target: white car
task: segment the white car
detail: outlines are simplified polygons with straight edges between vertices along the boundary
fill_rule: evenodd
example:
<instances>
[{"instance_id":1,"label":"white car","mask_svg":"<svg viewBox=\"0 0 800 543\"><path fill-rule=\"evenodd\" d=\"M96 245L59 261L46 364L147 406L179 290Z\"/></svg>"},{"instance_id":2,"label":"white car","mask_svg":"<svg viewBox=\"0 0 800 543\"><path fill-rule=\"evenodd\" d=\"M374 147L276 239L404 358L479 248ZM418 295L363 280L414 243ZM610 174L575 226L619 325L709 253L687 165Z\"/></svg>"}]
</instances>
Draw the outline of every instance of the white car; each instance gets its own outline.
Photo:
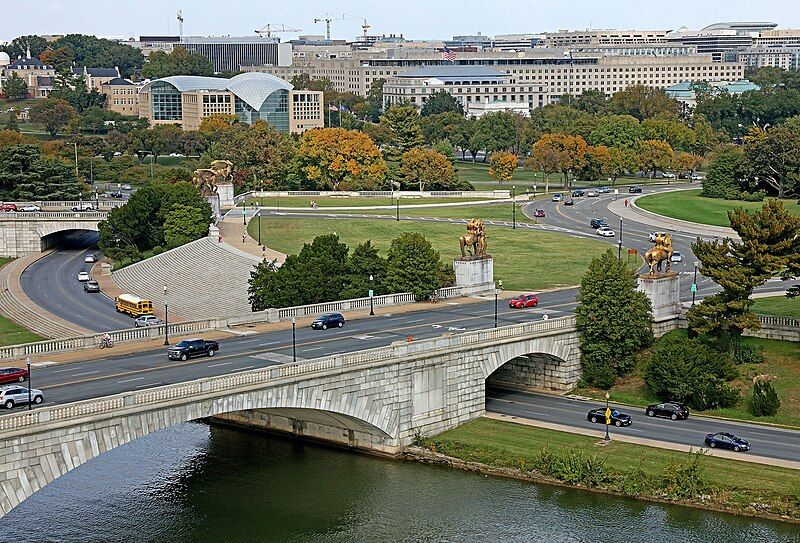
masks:
<instances>
[{"instance_id":1,"label":"white car","mask_svg":"<svg viewBox=\"0 0 800 543\"><path fill-rule=\"evenodd\" d=\"M675 174L670 172L665 172L664 174L663 172L663 177L669 179L673 179L675 178Z\"/></svg>"},{"instance_id":2,"label":"white car","mask_svg":"<svg viewBox=\"0 0 800 543\"><path fill-rule=\"evenodd\" d=\"M77 205L71 208L73 212L92 211L94 210L94 206L92 203L88 202L82 202Z\"/></svg>"},{"instance_id":3,"label":"white car","mask_svg":"<svg viewBox=\"0 0 800 543\"><path fill-rule=\"evenodd\" d=\"M598 189L600 194L604 194L609 193L611 192L611 188L607 186L605 186Z\"/></svg>"},{"instance_id":4,"label":"white car","mask_svg":"<svg viewBox=\"0 0 800 543\"><path fill-rule=\"evenodd\" d=\"M84 262L87 263L93 263L97 262L97 257L95 254L92 253L88 254L84 257Z\"/></svg>"},{"instance_id":5,"label":"white car","mask_svg":"<svg viewBox=\"0 0 800 543\"><path fill-rule=\"evenodd\" d=\"M692 173L690 177L690 180L694 181L703 180L703 176L697 173Z\"/></svg>"},{"instance_id":6,"label":"white car","mask_svg":"<svg viewBox=\"0 0 800 543\"><path fill-rule=\"evenodd\" d=\"M613 237L615 236L615 232L610 227L606 226L602 226L596 230L596 233L601 236L606 237Z\"/></svg>"},{"instance_id":7,"label":"white car","mask_svg":"<svg viewBox=\"0 0 800 543\"><path fill-rule=\"evenodd\" d=\"M682 262L683 258L682 254L679 252L673 252L670 258L671 263L672 262Z\"/></svg>"},{"instance_id":8,"label":"white car","mask_svg":"<svg viewBox=\"0 0 800 543\"><path fill-rule=\"evenodd\" d=\"M131 190L132 188L130 184L124 184L120 187L124 190Z\"/></svg>"},{"instance_id":9,"label":"white car","mask_svg":"<svg viewBox=\"0 0 800 543\"><path fill-rule=\"evenodd\" d=\"M551 198L552 202L559 202L563 200L563 194L559 193L555 193Z\"/></svg>"},{"instance_id":10,"label":"white car","mask_svg":"<svg viewBox=\"0 0 800 543\"><path fill-rule=\"evenodd\" d=\"M84 282L89 281L90 277L89 273L86 271L80 271L77 276L77 280L80 282Z\"/></svg>"},{"instance_id":11,"label":"white car","mask_svg":"<svg viewBox=\"0 0 800 543\"><path fill-rule=\"evenodd\" d=\"M135 327L139 327L156 326L164 323L159 319L153 315L144 315L137 318L134 322Z\"/></svg>"},{"instance_id":12,"label":"white car","mask_svg":"<svg viewBox=\"0 0 800 543\"><path fill-rule=\"evenodd\" d=\"M598 192L594 190L591 190L587 192L586 196L589 197L598 197L599 195L599 193Z\"/></svg>"},{"instance_id":13,"label":"white car","mask_svg":"<svg viewBox=\"0 0 800 543\"><path fill-rule=\"evenodd\" d=\"M33 204L23 206L20 210L20 211L25 212L41 212L41 207L37 205Z\"/></svg>"}]
</instances>

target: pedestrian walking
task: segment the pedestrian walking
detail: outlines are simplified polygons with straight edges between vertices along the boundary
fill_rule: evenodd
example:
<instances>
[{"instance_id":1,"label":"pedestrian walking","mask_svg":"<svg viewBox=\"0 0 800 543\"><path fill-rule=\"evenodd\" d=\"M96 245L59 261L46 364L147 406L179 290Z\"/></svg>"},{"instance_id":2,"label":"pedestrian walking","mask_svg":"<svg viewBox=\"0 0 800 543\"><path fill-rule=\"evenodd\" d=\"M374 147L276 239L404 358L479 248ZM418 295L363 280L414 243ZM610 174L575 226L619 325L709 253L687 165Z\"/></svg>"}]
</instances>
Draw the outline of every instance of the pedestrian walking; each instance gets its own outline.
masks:
<instances>
[{"instance_id":1,"label":"pedestrian walking","mask_svg":"<svg viewBox=\"0 0 800 543\"><path fill-rule=\"evenodd\" d=\"M242 243L245 243L246 241L246 234L243 234L242 237Z\"/></svg>"},{"instance_id":2,"label":"pedestrian walking","mask_svg":"<svg viewBox=\"0 0 800 543\"><path fill-rule=\"evenodd\" d=\"M220 234L218 237L218 243L222 243L222 237Z\"/></svg>"},{"instance_id":3,"label":"pedestrian walking","mask_svg":"<svg viewBox=\"0 0 800 543\"><path fill-rule=\"evenodd\" d=\"M628 199L626 198L624 201L624 205L627 207L629 203Z\"/></svg>"}]
</instances>

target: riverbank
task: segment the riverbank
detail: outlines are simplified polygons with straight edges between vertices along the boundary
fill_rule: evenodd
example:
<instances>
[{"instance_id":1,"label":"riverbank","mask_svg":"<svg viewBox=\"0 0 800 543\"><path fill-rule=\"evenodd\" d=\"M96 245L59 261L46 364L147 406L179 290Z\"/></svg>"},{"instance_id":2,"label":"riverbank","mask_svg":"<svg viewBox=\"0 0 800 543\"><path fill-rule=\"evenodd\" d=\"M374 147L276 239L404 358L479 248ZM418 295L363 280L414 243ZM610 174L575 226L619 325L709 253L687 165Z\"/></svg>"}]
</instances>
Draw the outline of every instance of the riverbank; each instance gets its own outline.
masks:
<instances>
[{"instance_id":1,"label":"riverbank","mask_svg":"<svg viewBox=\"0 0 800 543\"><path fill-rule=\"evenodd\" d=\"M711 456L701 453L686 453L612 441L604 445L595 438L481 418L435 437L418 440L418 446L407 449L404 458L430 464L438 464L465 470L536 482L559 485L656 502L669 503L800 524L800 489L797 472L789 469L755 464Z\"/></svg>"}]
</instances>

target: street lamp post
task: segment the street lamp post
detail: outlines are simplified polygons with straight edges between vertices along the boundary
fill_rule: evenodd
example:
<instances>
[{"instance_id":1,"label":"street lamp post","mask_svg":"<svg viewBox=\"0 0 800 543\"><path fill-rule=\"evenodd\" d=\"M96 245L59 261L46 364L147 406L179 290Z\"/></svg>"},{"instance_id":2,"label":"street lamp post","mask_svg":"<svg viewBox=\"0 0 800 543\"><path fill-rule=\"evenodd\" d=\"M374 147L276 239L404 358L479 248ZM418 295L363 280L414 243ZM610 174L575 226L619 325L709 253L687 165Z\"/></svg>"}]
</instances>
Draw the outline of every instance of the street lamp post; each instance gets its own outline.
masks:
<instances>
[{"instance_id":1,"label":"street lamp post","mask_svg":"<svg viewBox=\"0 0 800 543\"><path fill-rule=\"evenodd\" d=\"M243 226L245 226L247 225L246 220L246 195L245 198L243 201Z\"/></svg>"},{"instance_id":2,"label":"street lamp post","mask_svg":"<svg viewBox=\"0 0 800 543\"><path fill-rule=\"evenodd\" d=\"M494 315L494 328L498 328L498 297L500 290L499 288L496 288L494 292L495 296Z\"/></svg>"},{"instance_id":3,"label":"street lamp post","mask_svg":"<svg viewBox=\"0 0 800 543\"><path fill-rule=\"evenodd\" d=\"M28 375L28 409L32 411L32 401L31 394L32 396L31 387L32 389L31 380L31 364L30 357L26 357L26 363Z\"/></svg>"},{"instance_id":4,"label":"street lamp post","mask_svg":"<svg viewBox=\"0 0 800 543\"><path fill-rule=\"evenodd\" d=\"M374 277L371 273L369 277L370 285L369 293L370 303L370 315L373 316L375 315L374 310L374 292L372 288Z\"/></svg>"},{"instance_id":5,"label":"street lamp post","mask_svg":"<svg viewBox=\"0 0 800 543\"><path fill-rule=\"evenodd\" d=\"M619 221L619 232L618 253L618 261L621 261L621 253L623 242L623 221L622 217L620 217Z\"/></svg>"},{"instance_id":6,"label":"street lamp post","mask_svg":"<svg viewBox=\"0 0 800 543\"><path fill-rule=\"evenodd\" d=\"M259 208L256 214L258 219L258 242L259 246L262 246L261 229L261 220L260 215L261 209Z\"/></svg>"},{"instance_id":7,"label":"street lamp post","mask_svg":"<svg viewBox=\"0 0 800 543\"><path fill-rule=\"evenodd\" d=\"M400 219L399 215L399 211L400 205L399 207L400 196L398 191L398 194L396 202L396 221L399 221Z\"/></svg>"},{"instance_id":8,"label":"street lamp post","mask_svg":"<svg viewBox=\"0 0 800 543\"><path fill-rule=\"evenodd\" d=\"M695 305L695 301L697 288L697 279L698 263L696 260L694 263L694 276L693 283L691 287L692 295L692 301L691 305L693 306Z\"/></svg>"},{"instance_id":9,"label":"street lamp post","mask_svg":"<svg viewBox=\"0 0 800 543\"><path fill-rule=\"evenodd\" d=\"M605 394L606 403L605 420L606 426L605 437L605 441L610 441L609 429L610 417L610 413L609 400L610 396L607 391Z\"/></svg>"},{"instance_id":10,"label":"street lamp post","mask_svg":"<svg viewBox=\"0 0 800 543\"><path fill-rule=\"evenodd\" d=\"M515 186L512 186L512 199L511 197L512 205L512 229L516 229L515 206Z\"/></svg>"},{"instance_id":11,"label":"street lamp post","mask_svg":"<svg viewBox=\"0 0 800 543\"><path fill-rule=\"evenodd\" d=\"M165 313L165 325L164 330L165 336L164 345L167 346L169 345L168 330L168 302L167 295L168 289L166 283L163 288L164 297Z\"/></svg>"},{"instance_id":12,"label":"street lamp post","mask_svg":"<svg viewBox=\"0 0 800 543\"><path fill-rule=\"evenodd\" d=\"M292 317L291 321L292 325L292 353L293 363L296 363L296 318Z\"/></svg>"}]
</instances>

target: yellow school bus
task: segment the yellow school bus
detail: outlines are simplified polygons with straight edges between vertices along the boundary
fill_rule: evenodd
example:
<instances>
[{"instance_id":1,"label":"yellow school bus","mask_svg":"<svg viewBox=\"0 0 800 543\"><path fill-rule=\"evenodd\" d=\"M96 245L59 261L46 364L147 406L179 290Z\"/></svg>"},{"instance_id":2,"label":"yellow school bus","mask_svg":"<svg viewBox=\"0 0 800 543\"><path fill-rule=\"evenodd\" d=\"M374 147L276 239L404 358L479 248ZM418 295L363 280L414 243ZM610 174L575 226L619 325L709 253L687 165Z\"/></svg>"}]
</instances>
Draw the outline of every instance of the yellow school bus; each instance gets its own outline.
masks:
<instances>
[{"instance_id":1,"label":"yellow school bus","mask_svg":"<svg viewBox=\"0 0 800 543\"><path fill-rule=\"evenodd\" d=\"M152 302L134 295L128 294L121 294L115 298L117 312L124 313L134 317L138 317L144 315L152 315L153 311Z\"/></svg>"}]
</instances>

